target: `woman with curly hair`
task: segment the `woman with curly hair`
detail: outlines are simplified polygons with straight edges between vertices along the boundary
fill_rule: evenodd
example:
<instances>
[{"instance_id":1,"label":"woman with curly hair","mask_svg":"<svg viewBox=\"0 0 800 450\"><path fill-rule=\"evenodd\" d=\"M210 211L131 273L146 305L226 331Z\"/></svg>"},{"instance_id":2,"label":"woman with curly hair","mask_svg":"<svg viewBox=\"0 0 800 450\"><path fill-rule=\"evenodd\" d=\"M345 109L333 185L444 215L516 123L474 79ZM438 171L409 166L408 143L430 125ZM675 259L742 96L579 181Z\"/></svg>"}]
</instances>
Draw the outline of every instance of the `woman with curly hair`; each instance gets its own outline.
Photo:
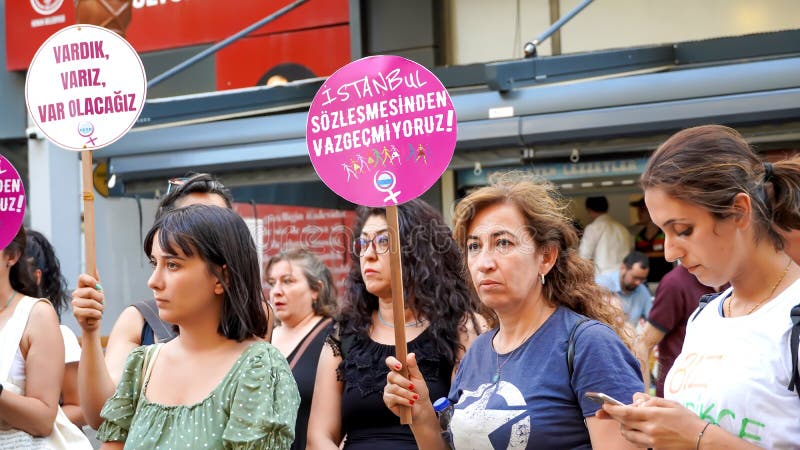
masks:
<instances>
[{"instance_id":1,"label":"woman with curly hair","mask_svg":"<svg viewBox=\"0 0 800 450\"><path fill-rule=\"evenodd\" d=\"M345 449L417 449L415 439L408 427L402 425L383 404L382 395L388 371L384 359L395 354L388 228L385 209L360 207L357 211L353 250L354 260L346 285L342 309L335 331L322 351L318 368L308 432L308 449L337 449L346 435ZM471 297L465 282L460 252L440 214L420 199L398 206L402 259L402 270L406 309L404 319L409 352L420 354L419 365L427 380L432 395L446 396L462 356L482 328L482 322L477 314L477 302Z\"/></svg>"},{"instance_id":2,"label":"woman with curly hair","mask_svg":"<svg viewBox=\"0 0 800 450\"><path fill-rule=\"evenodd\" d=\"M527 180L511 175L471 194L458 204L455 213L455 237L464 251L473 287L483 304L496 313L500 327L478 337L464 358L447 397L455 406L449 428L455 449L491 448L631 448L615 424L593 417L600 406L585 396L587 392L601 392L628 402L643 386L638 364L626 345L627 336L617 318L623 313L595 283L592 263L578 255L578 237L551 185ZM418 369L417 358L408 358L409 380L396 371L402 367L395 358L387 358L387 365L392 369L384 395L385 404L396 414L401 407L412 407L412 430L421 449L448 449L430 399L439 395L428 392L426 375Z\"/></svg>"}]
</instances>

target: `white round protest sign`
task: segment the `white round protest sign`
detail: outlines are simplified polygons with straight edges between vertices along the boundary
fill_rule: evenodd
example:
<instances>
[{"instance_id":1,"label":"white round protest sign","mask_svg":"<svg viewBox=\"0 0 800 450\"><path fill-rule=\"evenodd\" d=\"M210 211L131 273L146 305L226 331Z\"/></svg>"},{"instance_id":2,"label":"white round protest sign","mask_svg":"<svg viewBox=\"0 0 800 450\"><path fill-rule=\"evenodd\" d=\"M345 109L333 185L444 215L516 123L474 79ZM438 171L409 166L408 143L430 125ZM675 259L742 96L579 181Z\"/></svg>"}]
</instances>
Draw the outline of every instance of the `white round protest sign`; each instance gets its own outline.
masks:
<instances>
[{"instance_id":1,"label":"white round protest sign","mask_svg":"<svg viewBox=\"0 0 800 450\"><path fill-rule=\"evenodd\" d=\"M45 41L36 53L29 68L25 85L26 104L34 122L48 139L61 147L72 150L95 150L111 144L123 136L134 124L138 118L146 97L146 77L143 65L137 53L127 41L114 32L98 26L80 24L61 29Z\"/></svg>"}]
</instances>

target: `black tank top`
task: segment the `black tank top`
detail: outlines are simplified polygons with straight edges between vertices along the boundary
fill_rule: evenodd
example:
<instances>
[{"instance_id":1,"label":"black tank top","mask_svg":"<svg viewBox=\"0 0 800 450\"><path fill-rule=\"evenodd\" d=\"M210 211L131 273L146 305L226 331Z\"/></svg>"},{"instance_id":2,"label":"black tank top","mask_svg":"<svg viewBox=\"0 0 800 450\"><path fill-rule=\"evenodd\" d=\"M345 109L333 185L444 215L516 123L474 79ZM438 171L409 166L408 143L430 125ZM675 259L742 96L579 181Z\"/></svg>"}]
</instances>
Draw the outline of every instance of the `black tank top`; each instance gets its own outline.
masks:
<instances>
[{"instance_id":1,"label":"black tank top","mask_svg":"<svg viewBox=\"0 0 800 450\"><path fill-rule=\"evenodd\" d=\"M395 346L381 344L362 336L351 336L352 345L345 350L344 358L338 369L340 380L344 381L344 390L342 398L342 434L347 436L345 450L371 449L392 450L414 449L418 448L408 425L401 425L398 418L386 406L383 401L383 390L386 384L386 377L389 371L385 363L386 357L395 355ZM431 334L427 328L416 338L408 343L408 353L416 353L419 366L429 388L431 401L447 395L449 391L453 366L437 354Z\"/></svg>"}]
</instances>

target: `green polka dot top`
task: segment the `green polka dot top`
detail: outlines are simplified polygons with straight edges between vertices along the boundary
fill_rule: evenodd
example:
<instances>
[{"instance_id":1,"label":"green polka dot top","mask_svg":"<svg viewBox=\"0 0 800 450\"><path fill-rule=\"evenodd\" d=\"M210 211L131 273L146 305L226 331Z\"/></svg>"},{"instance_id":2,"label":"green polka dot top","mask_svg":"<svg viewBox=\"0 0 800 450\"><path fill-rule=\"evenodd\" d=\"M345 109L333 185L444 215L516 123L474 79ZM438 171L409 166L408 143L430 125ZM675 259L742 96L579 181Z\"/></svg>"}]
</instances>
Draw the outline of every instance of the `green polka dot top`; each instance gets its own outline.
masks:
<instances>
[{"instance_id":1,"label":"green polka dot top","mask_svg":"<svg viewBox=\"0 0 800 450\"><path fill-rule=\"evenodd\" d=\"M241 449L255 450L264 449L289 449L294 439L294 428L299 402L298 390L285 358L271 345L265 342L256 342L246 348L220 383L203 401L189 406L168 406L152 403L140 397L141 380L146 349L153 346L136 348L129 356L121 379L114 396L107 401L100 413L104 420L96 435L100 441L120 441L125 443L124 450Z\"/></svg>"}]
</instances>

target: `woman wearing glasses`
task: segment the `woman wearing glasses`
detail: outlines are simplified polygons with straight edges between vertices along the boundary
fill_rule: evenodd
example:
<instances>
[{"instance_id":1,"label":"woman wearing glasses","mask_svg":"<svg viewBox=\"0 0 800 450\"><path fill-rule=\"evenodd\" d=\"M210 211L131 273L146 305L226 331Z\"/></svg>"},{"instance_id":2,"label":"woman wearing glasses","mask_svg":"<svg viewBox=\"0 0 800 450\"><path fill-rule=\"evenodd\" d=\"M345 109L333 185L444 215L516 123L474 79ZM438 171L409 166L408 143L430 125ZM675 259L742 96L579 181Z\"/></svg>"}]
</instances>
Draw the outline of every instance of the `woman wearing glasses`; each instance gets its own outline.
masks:
<instances>
[{"instance_id":1,"label":"woman wearing glasses","mask_svg":"<svg viewBox=\"0 0 800 450\"><path fill-rule=\"evenodd\" d=\"M308 449L337 449L346 437L344 449L417 449L414 437L408 427L400 425L398 420L384 405L382 395L388 371L384 360L395 353L388 230L384 208L361 208L356 211L358 216L354 236L354 261L346 284L342 310L335 331L322 351L318 368L308 432ZM460 252L440 214L423 201L415 200L398 207L405 296L405 331L409 352L421 354L419 365L428 380L432 396L446 396L459 361L483 325L477 314L477 306L468 293L462 269Z\"/></svg>"}]
</instances>

